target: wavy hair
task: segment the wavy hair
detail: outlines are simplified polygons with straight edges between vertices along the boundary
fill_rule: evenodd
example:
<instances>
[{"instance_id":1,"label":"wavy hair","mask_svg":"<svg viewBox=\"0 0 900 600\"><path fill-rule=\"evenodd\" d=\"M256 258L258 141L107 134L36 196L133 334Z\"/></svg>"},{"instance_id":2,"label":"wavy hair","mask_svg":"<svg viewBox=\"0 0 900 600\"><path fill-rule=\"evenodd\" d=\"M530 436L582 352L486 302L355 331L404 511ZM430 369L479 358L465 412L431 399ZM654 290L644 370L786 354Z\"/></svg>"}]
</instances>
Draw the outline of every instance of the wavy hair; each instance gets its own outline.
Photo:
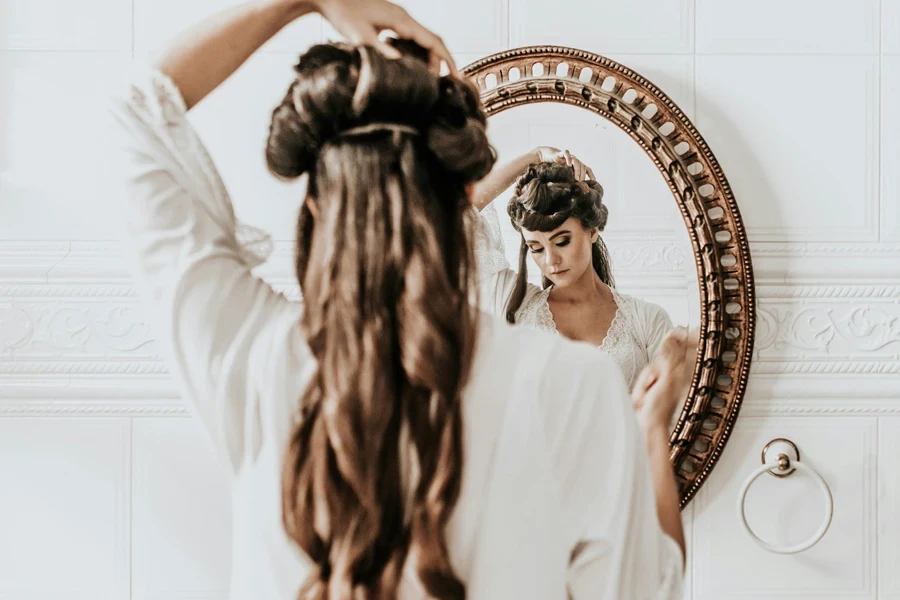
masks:
<instances>
[{"instance_id":1,"label":"wavy hair","mask_svg":"<svg viewBox=\"0 0 900 600\"><path fill-rule=\"evenodd\" d=\"M422 48L403 40L394 42L403 56L391 61L372 48L334 44L316 45L300 57L295 78L282 102L273 112L266 152L268 169L283 180L308 175L307 199L298 217L295 267L305 306L300 325L317 365L301 400L301 411L283 463L282 483L283 523L288 535L316 565L299 593L299 600L395 599L404 569L409 562L431 599L464 599L465 587L450 563L444 531L459 496L463 466L461 392L468 378L475 349L477 313L469 299L476 288L474 260L468 237L471 215L466 186L484 177L492 168L495 155L486 137L486 120L476 89L466 80L430 73Z\"/></svg>"}]
</instances>

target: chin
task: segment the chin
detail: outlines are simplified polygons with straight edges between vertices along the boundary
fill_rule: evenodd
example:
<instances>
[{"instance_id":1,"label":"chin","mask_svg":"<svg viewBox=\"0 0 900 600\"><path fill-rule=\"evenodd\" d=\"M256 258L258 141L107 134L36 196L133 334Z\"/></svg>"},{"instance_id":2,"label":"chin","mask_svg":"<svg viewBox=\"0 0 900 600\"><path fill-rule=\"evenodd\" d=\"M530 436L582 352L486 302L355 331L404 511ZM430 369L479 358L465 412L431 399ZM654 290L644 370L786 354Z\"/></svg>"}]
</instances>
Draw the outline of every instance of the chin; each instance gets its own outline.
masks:
<instances>
[{"instance_id":1,"label":"chin","mask_svg":"<svg viewBox=\"0 0 900 600\"><path fill-rule=\"evenodd\" d=\"M545 275L552 283L555 287L563 287L572 282L571 275L571 271L566 271L557 274L549 275Z\"/></svg>"}]
</instances>

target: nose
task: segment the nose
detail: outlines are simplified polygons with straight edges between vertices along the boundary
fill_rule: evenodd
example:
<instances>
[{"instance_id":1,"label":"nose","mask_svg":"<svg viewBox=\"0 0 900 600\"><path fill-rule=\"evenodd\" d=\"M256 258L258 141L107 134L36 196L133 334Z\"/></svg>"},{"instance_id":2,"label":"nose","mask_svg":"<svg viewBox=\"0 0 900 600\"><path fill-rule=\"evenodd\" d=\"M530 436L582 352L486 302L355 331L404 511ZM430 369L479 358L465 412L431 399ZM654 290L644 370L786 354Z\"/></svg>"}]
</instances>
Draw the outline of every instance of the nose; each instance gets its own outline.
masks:
<instances>
[{"instance_id":1,"label":"nose","mask_svg":"<svg viewBox=\"0 0 900 600\"><path fill-rule=\"evenodd\" d=\"M545 256L545 260L551 274L558 272L561 260L561 257L557 253L547 250Z\"/></svg>"}]
</instances>

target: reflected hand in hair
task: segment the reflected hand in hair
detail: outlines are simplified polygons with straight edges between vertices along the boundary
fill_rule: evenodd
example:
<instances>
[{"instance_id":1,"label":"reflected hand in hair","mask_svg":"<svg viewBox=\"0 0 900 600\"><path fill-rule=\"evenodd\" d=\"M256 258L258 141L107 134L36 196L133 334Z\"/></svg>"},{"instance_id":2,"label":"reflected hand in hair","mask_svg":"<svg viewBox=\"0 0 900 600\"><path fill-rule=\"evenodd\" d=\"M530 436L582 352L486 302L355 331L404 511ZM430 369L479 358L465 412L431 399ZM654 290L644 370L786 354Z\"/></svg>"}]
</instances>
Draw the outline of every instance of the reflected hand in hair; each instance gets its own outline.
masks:
<instances>
[{"instance_id":1,"label":"reflected hand in hair","mask_svg":"<svg viewBox=\"0 0 900 600\"><path fill-rule=\"evenodd\" d=\"M556 148L548 146L539 146L537 150L540 162L556 162L570 166L575 170L576 181L582 181L588 179L596 181L593 171L580 160L567 150L560 150Z\"/></svg>"},{"instance_id":2,"label":"reflected hand in hair","mask_svg":"<svg viewBox=\"0 0 900 600\"><path fill-rule=\"evenodd\" d=\"M657 427L668 427L678 406L686 396L691 382L699 338L699 330L695 328L676 327L664 340L656 356L637 378L632 393L635 410L639 420L646 429Z\"/></svg>"}]
</instances>

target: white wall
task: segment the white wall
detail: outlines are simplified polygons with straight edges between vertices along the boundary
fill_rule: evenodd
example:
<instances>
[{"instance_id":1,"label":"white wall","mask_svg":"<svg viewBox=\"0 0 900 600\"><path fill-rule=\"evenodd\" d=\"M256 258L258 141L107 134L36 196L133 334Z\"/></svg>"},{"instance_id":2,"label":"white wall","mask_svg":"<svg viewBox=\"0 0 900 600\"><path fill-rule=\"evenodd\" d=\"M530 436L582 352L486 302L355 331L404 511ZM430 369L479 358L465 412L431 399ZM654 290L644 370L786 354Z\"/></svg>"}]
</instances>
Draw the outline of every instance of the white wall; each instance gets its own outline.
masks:
<instances>
[{"instance_id":1,"label":"white wall","mask_svg":"<svg viewBox=\"0 0 900 600\"><path fill-rule=\"evenodd\" d=\"M686 512L690 528L690 598L900 598L900 167L900 0L617 0L419 0L406 2L412 13L441 32L464 64L482 55L524 44L559 43L606 54L644 74L668 93L695 122L726 170L751 236L759 299L758 337L750 386L736 430L713 475ZM228 2L216 0L0 0L0 385L0 599L224 599L228 580L228 509L223 478L169 383L119 260L117 225L97 182L105 167L92 159L97 137L90 128L97 85L115 80L134 57L141 58L184 25ZM240 215L290 240L297 190L265 179L261 151L268 112L281 94L294 51L328 34L318 19L308 19L283 34L198 110L196 120L233 193ZM821 544L796 558L770 555L756 548L740 531L734 513L737 489L759 460L761 446L778 435L791 438L832 487L835 504L834 524ZM762 534L781 542L798 541L815 528L822 500L808 480L798 475L782 482L766 476L752 492L749 513ZM278 248L282 268L291 254L287 243ZM286 284L289 269L273 270Z\"/></svg>"}]
</instances>

